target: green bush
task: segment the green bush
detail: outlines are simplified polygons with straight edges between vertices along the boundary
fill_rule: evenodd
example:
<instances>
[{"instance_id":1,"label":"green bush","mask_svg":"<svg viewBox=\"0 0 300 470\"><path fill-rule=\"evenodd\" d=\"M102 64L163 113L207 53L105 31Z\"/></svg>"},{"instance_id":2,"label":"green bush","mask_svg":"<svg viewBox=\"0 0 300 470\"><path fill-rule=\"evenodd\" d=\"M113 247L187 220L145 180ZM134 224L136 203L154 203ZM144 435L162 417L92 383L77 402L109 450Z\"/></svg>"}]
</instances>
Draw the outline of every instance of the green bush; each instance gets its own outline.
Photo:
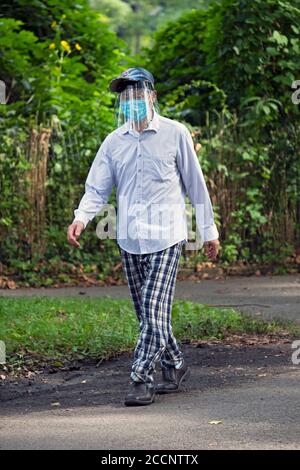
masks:
<instances>
[{"instance_id":1,"label":"green bush","mask_svg":"<svg viewBox=\"0 0 300 470\"><path fill-rule=\"evenodd\" d=\"M193 133L200 162L205 173L220 230L223 243L221 258L227 262L239 260L281 263L299 247L300 232L299 193L300 160L299 155L299 107L292 102L292 83L299 78L300 60L300 41L299 37L300 1L255 0L250 2L243 0L223 0L214 3L205 11L192 11L184 15L178 20L169 23L155 34L153 47L144 50L144 64L150 68L157 80L157 86L161 107L165 115L186 122Z\"/></svg>"},{"instance_id":2,"label":"green bush","mask_svg":"<svg viewBox=\"0 0 300 470\"><path fill-rule=\"evenodd\" d=\"M85 260L84 249L77 253L67 244L66 237L67 226L73 219L73 211L77 206L84 191L84 184L90 165L103 139L114 126L113 94L108 92L108 81L122 70L127 59L127 46L101 21L101 16L90 8L87 1L81 0L75 3L70 1L19 1L2 2L0 9L0 79L5 82L7 90L7 104L0 106L0 189L1 193L0 208L0 239L1 243L0 262L11 268L15 259L39 263L58 255L64 260L79 262ZM26 190L30 184L29 170L34 166L30 160L30 141L32 129L39 133L44 129L50 132L49 153L47 160L46 197L45 214L46 224L39 236L45 241L45 249L41 255L30 242L28 231L28 218L35 217L35 211L27 197ZM99 241L96 236L85 236L82 241L89 256L95 255L99 249ZM21 264L18 269L24 271Z\"/></svg>"}]
</instances>

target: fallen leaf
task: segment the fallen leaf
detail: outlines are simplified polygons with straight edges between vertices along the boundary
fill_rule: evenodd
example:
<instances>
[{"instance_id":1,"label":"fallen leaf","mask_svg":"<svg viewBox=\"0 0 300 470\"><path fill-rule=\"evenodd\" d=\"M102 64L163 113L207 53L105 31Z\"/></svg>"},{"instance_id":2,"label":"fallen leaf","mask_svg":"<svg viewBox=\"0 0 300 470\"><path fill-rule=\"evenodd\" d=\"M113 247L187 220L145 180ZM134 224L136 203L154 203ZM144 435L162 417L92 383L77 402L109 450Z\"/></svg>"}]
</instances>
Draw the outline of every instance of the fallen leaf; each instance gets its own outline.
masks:
<instances>
[{"instance_id":1,"label":"fallen leaf","mask_svg":"<svg viewBox=\"0 0 300 470\"><path fill-rule=\"evenodd\" d=\"M214 425L223 424L222 420L213 420L209 422L209 424Z\"/></svg>"},{"instance_id":2,"label":"fallen leaf","mask_svg":"<svg viewBox=\"0 0 300 470\"><path fill-rule=\"evenodd\" d=\"M58 402L53 402L55 403L51 403L51 406L60 406L60 403Z\"/></svg>"},{"instance_id":3,"label":"fallen leaf","mask_svg":"<svg viewBox=\"0 0 300 470\"><path fill-rule=\"evenodd\" d=\"M7 287L10 289L16 289L16 284L13 280L9 280L7 283Z\"/></svg>"},{"instance_id":4,"label":"fallen leaf","mask_svg":"<svg viewBox=\"0 0 300 470\"><path fill-rule=\"evenodd\" d=\"M63 365L64 364L60 361L56 361L51 364L51 365L56 368L62 367Z\"/></svg>"},{"instance_id":5,"label":"fallen leaf","mask_svg":"<svg viewBox=\"0 0 300 470\"><path fill-rule=\"evenodd\" d=\"M35 373L31 371L28 371L27 375L26 373L26 378L30 378L36 375L35 374Z\"/></svg>"}]
</instances>

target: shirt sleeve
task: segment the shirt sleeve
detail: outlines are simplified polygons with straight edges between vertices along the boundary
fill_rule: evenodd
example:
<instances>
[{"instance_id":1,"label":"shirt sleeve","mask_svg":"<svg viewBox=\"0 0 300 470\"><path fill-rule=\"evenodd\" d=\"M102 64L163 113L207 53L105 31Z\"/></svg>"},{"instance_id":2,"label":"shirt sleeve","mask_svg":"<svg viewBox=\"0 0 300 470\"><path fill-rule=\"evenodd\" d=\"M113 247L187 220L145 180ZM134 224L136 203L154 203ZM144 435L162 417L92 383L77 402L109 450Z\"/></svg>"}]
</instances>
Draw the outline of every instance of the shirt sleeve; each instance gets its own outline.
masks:
<instances>
[{"instance_id":1,"label":"shirt sleeve","mask_svg":"<svg viewBox=\"0 0 300 470\"><path fill-rule=\"evenodd\" d=\"M74 212L75 219L74 217L73 223L76 221L81 221L84 225L84 229L89 221L93 219L107 202L115 182L108 147L107 137L101 145L90 168L85 184L85 192L80 202L78 207Z\"/></svg>"},{"instance_id":2,"label":"shirt sleeve","mask_svg":"<svg viewBox=\"0 0 300 470\"><path fill-rule=\"evenodd\" d=\"M177 164L185 189L196 212L196 224L200 234L204 242L217 239L220 237L216 226L214 222L214 214L210 198L202 170L195 151L192 137L188 129L184 125L180 133L177 156Z\"/></svg>"}]
</instances>

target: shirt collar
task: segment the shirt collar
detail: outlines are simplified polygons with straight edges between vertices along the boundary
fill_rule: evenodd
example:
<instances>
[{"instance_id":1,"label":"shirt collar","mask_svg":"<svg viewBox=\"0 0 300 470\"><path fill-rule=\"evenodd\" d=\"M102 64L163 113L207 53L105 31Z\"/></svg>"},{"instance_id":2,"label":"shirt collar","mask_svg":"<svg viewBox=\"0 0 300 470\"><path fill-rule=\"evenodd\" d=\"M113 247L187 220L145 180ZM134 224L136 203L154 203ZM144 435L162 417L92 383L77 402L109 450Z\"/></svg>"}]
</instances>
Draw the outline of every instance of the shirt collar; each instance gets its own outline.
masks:
<instances>
[{"instance_id":1,"label":"shirt collar","mask_svg":"<svg viewBox=\"0 0 300 470\"><path fill-rule=\"evenodd\" d=\"M159 127L159 117L158 113L154 110L153 111L153 117L148 126L143 132L153 130L156 132L158 131ZM129 132L129 124L127 121L126 123L122 125L119 129L122 134Z\"/></svg>"}]
</instances>

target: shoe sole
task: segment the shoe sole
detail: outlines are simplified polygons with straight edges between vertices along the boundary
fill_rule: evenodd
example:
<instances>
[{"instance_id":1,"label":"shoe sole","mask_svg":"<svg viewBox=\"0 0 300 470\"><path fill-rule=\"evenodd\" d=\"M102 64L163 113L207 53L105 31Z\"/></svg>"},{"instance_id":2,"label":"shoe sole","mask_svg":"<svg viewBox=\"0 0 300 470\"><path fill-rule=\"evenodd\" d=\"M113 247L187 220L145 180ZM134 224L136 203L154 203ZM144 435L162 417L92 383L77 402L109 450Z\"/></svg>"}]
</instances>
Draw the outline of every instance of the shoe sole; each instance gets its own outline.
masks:
<instances>
[{"instance_id":1,"label":"shoe sole","mask_svg":"<svg viewBox=\"0 0 300 470\"><path fill-rule=\"evenodd\" d=\"M155 400L155 394L154 394L151 400L146 401L138 400L131 399L125 400L124 404L127 406L139 406L148 405L152 404Z\"/></svg>"},{"instance_id":2,"label":"shoe sole","mask_svg":"<svg viewBox=\"0 0 300 470\"><path fill-rule=\"evenodd\" d=\"M177 387L176 388L172 390L162 389L155 389L156 394L166 394L170 393L177 392L182 382L189 378L191 372L189 367L181 378L179 382Z\"/></svg>"}]
</instances>

